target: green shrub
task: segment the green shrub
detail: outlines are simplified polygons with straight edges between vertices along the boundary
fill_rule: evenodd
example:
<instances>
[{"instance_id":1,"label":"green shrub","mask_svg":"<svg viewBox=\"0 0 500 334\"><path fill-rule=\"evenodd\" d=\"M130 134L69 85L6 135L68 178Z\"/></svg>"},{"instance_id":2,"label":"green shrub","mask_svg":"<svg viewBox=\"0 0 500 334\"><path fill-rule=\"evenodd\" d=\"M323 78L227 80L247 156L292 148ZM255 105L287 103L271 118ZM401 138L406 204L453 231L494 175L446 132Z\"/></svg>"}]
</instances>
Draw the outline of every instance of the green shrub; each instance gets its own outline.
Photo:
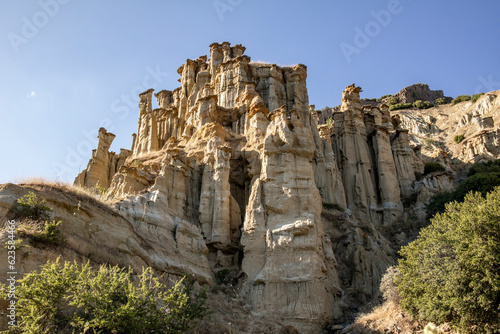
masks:
<instances>
[{"instance_id":1,"label":"green shrub","mask_svg":"<svg viewBox=\"0 0 500 334\"><path fill-rule=\"evenodd\" d=\"M443 97L439 97L441 98L437 98L435 101L435 104L440 105L447 104L447 102L445 98Z\"/></svg>"},{"instance_id":2,"label":"green shrub","mask_svg":"<svg viewBox=\"0 0 500 334\"><path fill-rule=\"evenodd\" d=\"M343 207L336 203L334 203L322 202L323 207L327 209L334 210L336 210L344 212L346 210Z\"/></svg>"},{"instance_id":3,"label":"green shrub","mask_svg":"<svg viewBox=\"0 0 500 334\"><path fill-rule=\"evenodd\" d=\"M472 165L469 169L467 173L467 177L472 176L476 174L485 173L492 173L490 172L500 173L500 159L496 159L498 160L492 160L485 162L479 162Z\"/></svg>"},{"instance_id":4,"label":"green shrub","mask_svg":"<svg viewBox=\"0 0 500 334\"><path fill-rule=\"evenodd\" d=\"M456 135L454 138L454 142L458 144L458 143L462 142L465 138L463 134L459 134L461 135Z\"/></svg>"},{"instance_id":5,"label":"green shrub","mask_svg":"<svg viewBox=\"0 0 500 334\"><path fill-rule=\"evenodd\" d=\"M22 197L17 200L12 209L17 218L26 218L39 221L40 220L45 220L49 218L49 214L53 210L45 204L46 202L43 198L39 198L34 192L28 192L30 193Z\"/></svg>"},{"instance_id":6,"label":"green shrub","mask_svg":"<svg viewBox=\"0 0 500 334\"><path fill-rule=\"evenodd\" d=\"M454 99L452 101L452 105L454 105L458 103L471 100L471 96L469 95L462 95L458 96Z\"/></svg>"},{"instance_id":7,"label":"green shrub","mask_svg":"<svg viewBox=\"0 0 500 334\"><path fill-rule=\"evenodd\" d=\"M368 101L376 102L377 100L377 98L367 98L363 100Z\"/></svg>"},{"instance_id":8,"label":"green shrub","mask_svg":"<svg viewBox=\"0 0 500 334\"><path fill-rule=\"evenodd\" d=\"M380 102L384 99L388 97L389 97L393 96L390 94L386 94L388 95L384 95L377 99L377 102Z\"/></svg>"},{"instance_id":9,"label":"green shrub","mask_svg":"<svg viewBox=\"0 0 500 334\"><path fill-rule=\"evenodd\" d=\"M438 213L444 212L446 204L453 201L462 202L467 194L472 191L479 192L482 196L486 196L487 193L493 190L496 186L500 186L500 160L496 160L483 163L476 163L469 168L468 177L453 191L443 192L432 197L426 207L428 216L431 217Z\"/></svg>"},{"instance_id":10,"label":"green shrub","mask_svg":"<svg viewBox=\"0 0 500 334\"><path fill-rule=\"evenodd\" d=\"M435 214L444 212L446 204L452 201L456 201L454 192L450 191L445 191L435 195L430 199L428 204L426 206L427 217L430 218L434 216Z\"/></svg>"},{"instance_id":11,"label":"green shrub","mask_svg":"<svg viewBox=\"0 0 500 334\"><path fill-rule=\"evenodd\" d=\"M482 196L486 196L486 194L494 189L495 187L500 185L500 173L496 172L492 172L488 173L482 173L473 175L467 178L462 182L459 185L455 190L454 193L455 200L461 201L465 198L466 194L472 191L479 192Z\"/></svg>"},{"instance_id":12,"label":"green shrub","mask_svg":"<svg viewBox=\"0 0 500 334\"><path fill-rule=\"evenodd\" d=\"M19 281L16 289L18 325L22 333L33 333L42 334L67 332L90 333L186 333L195 326L198 320L209 314L205 305L206 293L203 289L199 294L192 294L192 286L185 285L181 279L170 290L154 276L151 268L146 268L134 283L132 270L102 265L96 272L88 264L82 267L66 262L63 266L59 262L47 263L41 267L41 273L32 272Z\"/></svg>"},{"instance_id":13,"label":"green shrub","mask_svg":"<svg viewBox=\"0 0 500 334\"><path fill-rule=\"evenodd\" d=\"M424 169L424 175L426 175L430 173L441 171L445 171L446 169L444 166L439 163L435 162L429 162L425 164Z\"/></svg>"},{"instance_id":14,"label":"green shrub","mask_svg":"<svg viewBox=\"0 0 500 334\"><path fill-rule=\"evenodd\" d=\"M401 297L401 307L414 317L424 321L431 321L439 323L448 322L464 333L494 333L500 331L500 318L498 312L500 308L500 212L500 188L496 188L484 198L478 193L468 195L463 203L453 202L447 205L445 213L436 215L427 228L422 229L417 239L402 249L400 253L403 258L399 260L398 268L400 273L396 278L396 284Z\"/></svg>"},{"instance_id":15,"label":"green shrub","mask_svg":"<svg viewBox=\"0 0 500 334\"><path fill-rule=\"evenodd\" d=\"M417 100L412 104L413 108L422 109L426 109L430 108L434 106L431 102L427 101Z\"/></svg>"},{"instance_id":16,"label":"green shrub","mask_svg":"<svg viewBox=\"0 0 500 334\"><path fill-rule=\"evenodd\" d=\"M387 105L394 105L399 103L399 98L395 96L393 96L387 101Z\"/></svg>"},{"instance_id":17,"label":"green shrub","mask_svg":"<svg viewBox=\"0 0 500 334\"><path fill-rule=\"evenodd\" d=\"M475 103L483 94L484 96L484 93L480 93L478 94L474 94L471 98L471 102Z\"/></svg>"},{"instance_id":18,"label":"green shrub","mask_svg":"<svg viewBox=\"0 0 500 334\"><path fill-rule=\"evenodd\" d=\"M424 138L423 141L424 145L429 148L433 148L432 147L435 143L433 139L428 138Z\"/></svg>"},{"instance_id":19,"label":"green shrub","mask_svg":"<svg viewBox=\"0 0 500 334\"><path fill-rule=\"evenodd\" d=\"M233 277L231 271L228 269L223 269L221 270L220 270L215 273L215 277L218 284L228 284L232 283L233 279Z\"/></svg>"},{"instance_id":20,"label":"green shrub","mask_svg":"<svg viewBox=\"0 0 500 334\"><path fill-rule=\"evenodd\" d=\"M390 111L404 109L409 109L413 107L413 104L411 103L397 103L399 104L394 104L389 106L389 109Z\"/></svg>"},{"instance_id":21,"label":"green shrub","mask_svg":"<svg viewBox=\"0 0 500 334\"><path fill-rule=\"evenodd\" d=\"M62 224L62 220L57 222L55 220L51 222L47 221L42 225L40 230L34 230L32 234L30 235L33 242L53 244L61 244L62 242L61 232L58 227Z\"/></svg>"}]
</instances>

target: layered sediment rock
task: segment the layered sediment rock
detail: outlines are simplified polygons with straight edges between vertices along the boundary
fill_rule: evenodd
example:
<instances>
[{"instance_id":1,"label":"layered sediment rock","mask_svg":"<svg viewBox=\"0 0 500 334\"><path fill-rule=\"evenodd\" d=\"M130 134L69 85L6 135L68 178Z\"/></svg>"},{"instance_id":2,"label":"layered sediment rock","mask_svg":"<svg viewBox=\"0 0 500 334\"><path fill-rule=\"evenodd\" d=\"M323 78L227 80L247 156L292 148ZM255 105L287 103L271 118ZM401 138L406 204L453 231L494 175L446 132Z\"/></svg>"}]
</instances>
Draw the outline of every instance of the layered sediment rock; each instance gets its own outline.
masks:
<instances>
[{"instance_id":1,"label":"layered sediment rock","mask_svg":"<svg viewBox=\"0 0 500 334\"><path fill-rule=\"evenodd\" d=\"M197 270L202 278L224 269L230 270L254 312L275 315L305 333L320 329L331 318L341 315L347 291L365 296L364 300L376 295L380 275L391 262L391 249L371 224L390 224L402 214L401 194L410 193L414 179L412 155L404 131L394 129L387 107L361 106L359 96L360 88L353 85L345 89L340 112L336 112L334 126L319 125L315 106L310 106L306 87L307 67L301 64L290 67L252 63L242 46L226 43L210 45L210 59L204 56L188 61L179 68L181 86L173 91L163 90L156 94L159 108L152 109L153 89L140 94L138 130L127 162L113 167L103 157L91 163L113 172L105 175L109 185L107 196L120 200L116 205L120 213L138 225L147 222L146 228L166 226L175 236L175 242L191 256L206 259L211 272ZM344 240L337 239L331 225L336 223L322 218L322 205L348 208L342 221L349 222L341 229L354 245L344 252ZM353 276L342 272L339 279L339 266L351 267L360 272ZM75 183L93 187L92 179L78 177ZM99 156L105 157L110 146L99 147ZM359 230L358 220L371 227ZM167 256L163 261L178 263ZM336 252L346 258L339 262Z\"/></svg>"},{"instance_id":2,"label":"layered sediment rock","mask_svg":"<svg viewBox=\"0 0 500 334\"><path fill-rule=\"evenodd\" d=\"M399 218L403 212L398 171L404 170L404 166L396 166L391 145L390 134L394 131L388 110L385 105L378 107L366 106L361 108L359 96L361 89L353 84L344 90L340 112L334 114L334 144L345 190L347 207L360 219L378 224L389 224Z\"/></svg>"},{"instance_id":3,"label":"layered sediment rock","mask_svg":"<svg viewBox=\"0 0 500 334\"><path fill-rule=\"evenodd\" d=\"M93 150L92 157L89 162L87 168L78 175L75 181L75 184L92 188L98 186L105 188L108 188L115 173L124 165L126 160L130 155L132 151L122 148L119 154L108 151L115 137L114 134L107 132L105 128L100 128L98 135L98 144L97 149Z\"/></svg>"}]
</instances>

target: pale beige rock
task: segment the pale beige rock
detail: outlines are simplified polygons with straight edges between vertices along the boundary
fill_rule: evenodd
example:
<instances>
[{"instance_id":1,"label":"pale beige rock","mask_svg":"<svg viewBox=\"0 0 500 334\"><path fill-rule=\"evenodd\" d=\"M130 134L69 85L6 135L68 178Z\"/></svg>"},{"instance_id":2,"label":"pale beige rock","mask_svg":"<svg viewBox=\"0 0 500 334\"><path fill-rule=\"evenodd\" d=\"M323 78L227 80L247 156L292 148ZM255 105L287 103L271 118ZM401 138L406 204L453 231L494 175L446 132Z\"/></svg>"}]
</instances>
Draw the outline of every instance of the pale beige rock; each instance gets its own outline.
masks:
<instances>
[{"instance_id":1,"label":"pale beige rock","mask_svg":"<svg viewBox=\"0 0 500 334\"><path fill-rule=\"evenodd\" d=\"M158 255L159 268L175 272L192 267L202 282L210 282L215 272L226 269L238 278L238 287L255 314L271 315L304 333L319 331L330 319L340 316L352 293L367 299L376 295L377 282L389 262L391 251L387 241L371 226L359 232L356 218L351 218L343 231L350 245L347 249L325 225L322 216L322 202L349 208L344 214L364 219L366 224L392 222L401 211L399 179L408 181L409 175L398 176L399 171L414 163L412 154L395 161L389 136L394 132L387 108L361 109L358 89L352 85L344 94L342 112L336 115L334 128L320 127L314 106L310 106L306 87L307 67L301 64L289 67L251 62L243 46L225 43L210 45L210 60L205 55L188 61L178 69L180 87L171 91L163 90L156 94L159 108L152 110L152 89L141 94L138 131L133 140L131 157L117 159L107 196L117 202L116 208L142 235L157 236L167 245L161 252L183 252L175 255ZM338 254L349 261L346 267L358 271L349 281L338 278L346 260L338 261ZM400 141L400 150L406 152L408 141ZM145 257L140 242L134 248ZM177 248L169 248L173 241Z\"/></svg>"},{"instance_id":2,"label":"pale beige rock","mask_svg":"<svg viewBox=\"0 0 500 334\"><path fill-rule=\"evenodd\" d=\"M262 174L253 183L246 215L242 240L244 255L242 269L247 276L243 288L251 303L254 311L258 313L272 313L283 317L300 330L310 331L316 329L334 315L336 294L340 289L334 265L329 259L334 258L331 249L325 246L321 214L321 198L314 182L314 174L310 160L314 153L314 145L309 129L303 126L296 111L290 110L291 118L287 121L285 108L274 111L273 121L269 124L261 157L262 161Z\"/></svg>"},{"instance_id":3,"label":"pale beige rock","mask_svg":"<svg viewBox=\"0 0 500 334\"><path fill-rule=\"evenodd\" d=\"M347 207L353 211L354 215L363 220L372 221L376 219L374 211L377 205L374 183L373 165L371 160L370 153L366 138L367 134L362 111L359 102L359 93L362 89L353 85L347 87L343 93L341 111L334 115L335 124L336 150L345 190Z\"/></svg>"},{"instance_id":4,"label":"pale beige rock","mask_svg":"<svg viewBox=\"0 0 500 334\"><path fill-rule=\"evenodd\" d=\"M404 129L398 129L393 135L391 139L391 145L395 163L402 198L405 199L410 197L413 192L413 183L416 179L413 164L414 159L413 158L414 153L409 144L408 130Z\"/></svg>"},{"instance_id":5,"label":"pale beige rock","mask_svg":"<svg viewBox=\"0 0 500 334\"><path fill-rule=\"evenodd\" d=\"M97 186L107 189L110 185L114 174L124 165L126 159L131 155L131 151L124 149L122 149L118 155L113 152L109 152L109 149L115 137L115 135L106 131L104 128L100 128L98 135L98 144L97 149L92 151L92 157L89 162L86 170L82 171L75 180L75 184L84 187L93 188Z\"/></svg>"},{"instance_id":6,"label":"pale beige rock","mask_svg":"<svg viewBox=\"0 0 500 334\"><path fill-rule=\"evenodd\" d=\"M157 151L159 147L157 131L158 132L156 116L152 109L152 98L153 88L139 94L140 98L139 108L140 108L137 136L134 142L134 146L132 149L132 153L134 157L139 156Z\"/></svg>"}]
</instances>

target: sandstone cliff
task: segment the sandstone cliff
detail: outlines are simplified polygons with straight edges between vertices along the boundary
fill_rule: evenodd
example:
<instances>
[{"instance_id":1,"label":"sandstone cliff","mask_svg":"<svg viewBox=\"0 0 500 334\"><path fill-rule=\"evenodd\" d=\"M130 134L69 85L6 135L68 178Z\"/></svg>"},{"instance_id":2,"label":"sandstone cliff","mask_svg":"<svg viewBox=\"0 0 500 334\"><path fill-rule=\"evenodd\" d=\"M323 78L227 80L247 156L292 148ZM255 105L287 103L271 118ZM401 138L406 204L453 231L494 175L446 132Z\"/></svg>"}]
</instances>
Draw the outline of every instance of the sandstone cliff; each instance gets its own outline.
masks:
<instances>
[{"instance_id":1,"label":"sandstone cliff","mask_svg":"<svg viewBox=\"0 0 500 334\"><path fill-rule=\"evenodd\" d=\"M380 279L386 268L394 262L394 252L377 228L393 224L413 214L425 219L424 204L432 194L453 187L455 161L470 161L498 156L498 130L494 129L500 103L495 92L485 95L475 104L459 104L452 108L439 106L417 114L413 111L390 112L384 103L365 103L360 98L361 88L351 85L345 88L340 106L334 110L327 126L309 102L306 84L307 68L301 64L289 67L251 62L242 45L210 44L210 55L187 61L178 69L181 87L156 93L151 89L140 94L138 125L131 150L122 149L119 154L108 151L115 136L102 128L98 134L98 144L87 167L75 180L75 185L104 191L110 206L101 206L52 187L4 185L0 190L0 217L6 218L14 201L32 189L47 199L54 208L54 218L64 220L63 233L66 237L64 257L117 263L135 267L150 266L175 278L189 273L201 284L214 285L216 272L226 269L235 277L235 285L254 316L270 316L305 333L315 333L333 319L339 319L349 306L362 304L378 294ZM58 251L47 251L43 256L27 260L23 272L35 270L37 265L55 257ZM426 161L441 161L450 171L421 175ZM455 146L447 145L456 133L465 134L465 140ZM438 92L429 94L428 99L443 96ZM157 100L159 108L153 109L153 95Z\"/></svg>"},{"instance_id":2,"label":"sandstone cliff","mask_svg":"<svg viewBox=\"0 0 500 334\"><path fill-rule=\"evenodd\" d=\"M367 299L377 294L378 278L392 260L390 247L371 225L392 221L402 214L398 173L392 151L390 134L394 132L387 109L360 110L358 93L351 94L352 86L347 89L343 100L346 130L336 135L334 129L318 125L318 116L309 103L306 85L307 70L303 64L290 67L252 63L241 45L232 46L226 43L210 45L210 60L204 55L179 67L181 87L171 91L164 90L155 94L160 108L152 109L153 90L140 94L138 133L134 137L131 154L113 175L107 174L93 179L110 180L106 196L118 201L115 206L123 216L133 222L176 230L175 224L190 226L189 243L202 244L198 256L207 259L210 269L197 273L206 278L223 269L229 269L238 278L238 286L255 314L273 314L306 333L318 329L334 317L340 317L347 297L345 290L362 295ZM352 243L347 253L328 232L339 216L332 221L322 218L322 204L348 208L349 229L345 231ZM93 159L89 163L85 178L80 176L74 181L78 185L92 188L97 182L89 182L97 170L114 170L108 159ZM367 232L356 231L357 220L365 221ZM358 133L354 122L367 123L368 129ZM354 276L343 273L352 264L359 273ZM340 262L336 253L344 254ZM345 264L340 271L339 263Z\"/></svg>"}]
</instances>

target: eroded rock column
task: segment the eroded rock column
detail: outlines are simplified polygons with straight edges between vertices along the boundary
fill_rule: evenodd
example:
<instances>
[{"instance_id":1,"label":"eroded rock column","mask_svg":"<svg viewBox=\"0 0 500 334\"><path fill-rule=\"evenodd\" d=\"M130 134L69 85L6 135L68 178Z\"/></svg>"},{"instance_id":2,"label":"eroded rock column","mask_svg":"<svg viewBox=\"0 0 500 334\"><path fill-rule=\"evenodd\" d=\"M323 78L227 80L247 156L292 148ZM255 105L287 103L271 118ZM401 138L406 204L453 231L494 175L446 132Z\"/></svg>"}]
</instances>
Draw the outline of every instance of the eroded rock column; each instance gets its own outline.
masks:
<instances>
[{"instance_id":1,"label":"eroded rock column","mask_svg":"<svg viewBox=\"0 0 500 334\"><path fill-rule=\"evenodd\" d=\"M256 313L272 313L282 317L301 331L308 332L318 329L335 314L335 294L339 291L334 259L331 247L324 247L325 243L321 215L321 198L315 184L311 160L314 153L314 143L309 129L303 126L296 111L291 111L291 118L287 121L285 109L275 110L274 119L268 127L263 150L261 155L262 168L260 177L254 179L248 205L241 244L245 247L242 269L247 276L244 289Z\"/></svg>"}]
</instances>

